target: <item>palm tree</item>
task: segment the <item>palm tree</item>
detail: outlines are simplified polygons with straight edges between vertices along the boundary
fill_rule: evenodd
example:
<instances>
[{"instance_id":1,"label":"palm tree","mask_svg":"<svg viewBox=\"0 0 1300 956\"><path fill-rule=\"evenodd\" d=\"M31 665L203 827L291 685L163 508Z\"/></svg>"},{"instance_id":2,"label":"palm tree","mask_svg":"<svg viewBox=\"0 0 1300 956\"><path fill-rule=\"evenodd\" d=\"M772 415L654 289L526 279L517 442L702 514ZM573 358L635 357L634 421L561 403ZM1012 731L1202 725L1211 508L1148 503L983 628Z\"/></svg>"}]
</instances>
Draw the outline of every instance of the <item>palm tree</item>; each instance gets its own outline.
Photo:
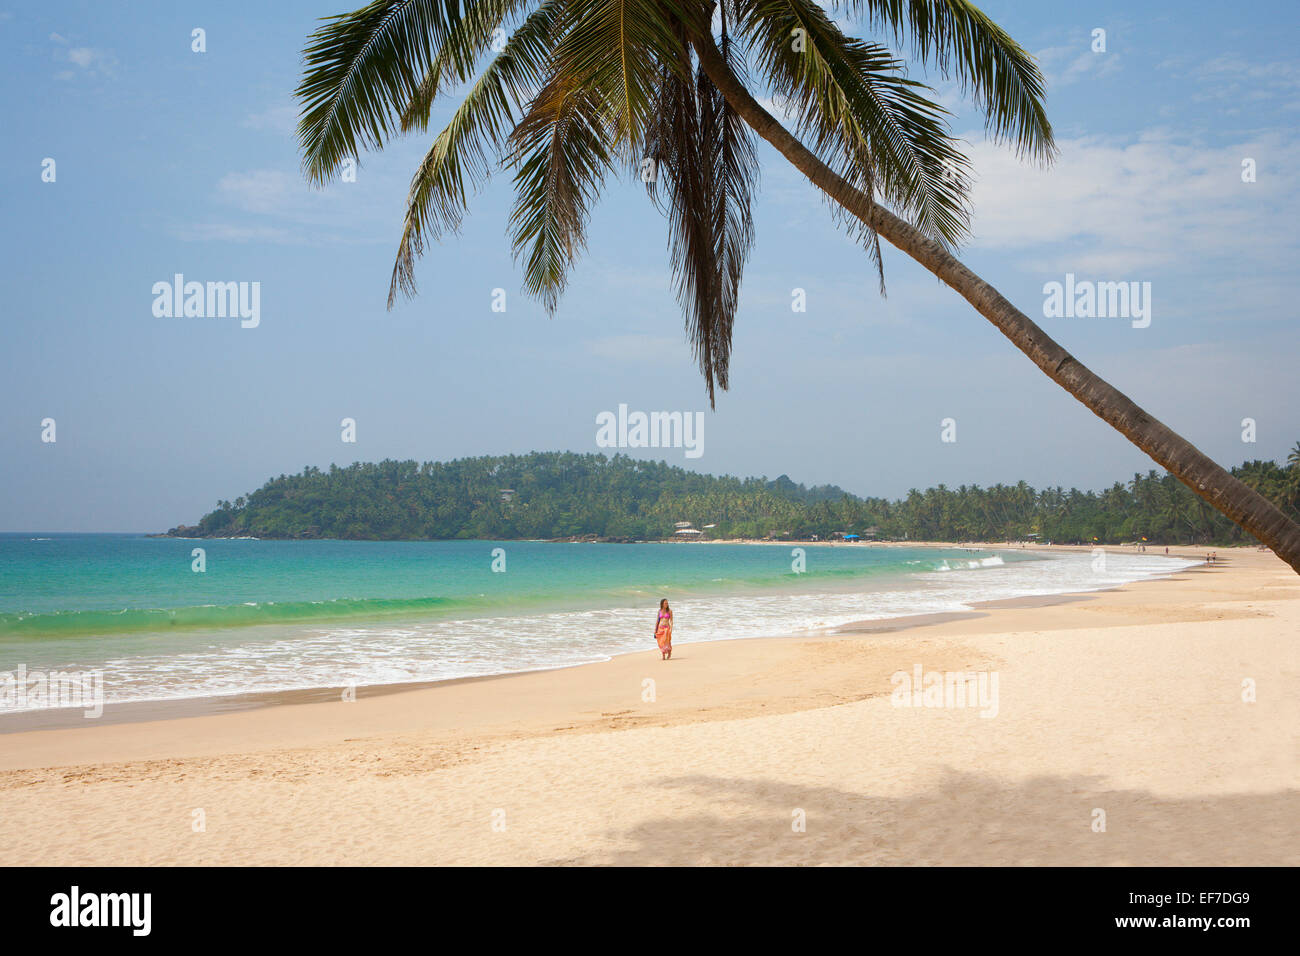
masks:
<instances>
[{"instance_id":1,"label":"palm tree","mask_svg":"<svg viewBox=\"0 0 1300 956\"><path fill-rule=\"evenodd\" d=\"M1300 508L1300 441L1295 446L1289 453L1287 458L1288 468L1284 477L1284 486L1283 493L1288 504L1293 508Z\"/></svg>"},{"instance_id":2,"label":"palm tree","mask_svg":"<svg viewBox=\"0 0 1300 956\"><path fill-rule=\"evenodd\" d=\"M415 293L414 265L426 242L459 229L470 192L499 167L511 170L517 198L510 222L515 255L524 259L524 287L553 313L584 242L588 214L610 174L641 173L651 198L668 215L673 276L710 401L727 386L731 341L742 271L753 237L750 204L758 172L754 133L768 142L823 192L844 226L864 243L884 287L878 240L885 238L954 289L1050 377L1222 513L1264 542L1300 573L1300 526L1090 370L952 255L968 231L969 164L947 126L947 114L884 44L845 33L814 0L467 0L376 0L354 12L328 18L307 42L299 130L306 176L321 185L364 149L381 149L394 134L427 130L432 105L459 84L469 84L446 126L433 141L412 180L388 301ZM989 134L1033 162L1048 163L1056 150L1043 102L1043 79L1031 56L968 0L843 0L838 8L962 86L986 116ZM760 105L750 88L772 91L793 115L791 132Z\"/></svg>"}]
</instances>

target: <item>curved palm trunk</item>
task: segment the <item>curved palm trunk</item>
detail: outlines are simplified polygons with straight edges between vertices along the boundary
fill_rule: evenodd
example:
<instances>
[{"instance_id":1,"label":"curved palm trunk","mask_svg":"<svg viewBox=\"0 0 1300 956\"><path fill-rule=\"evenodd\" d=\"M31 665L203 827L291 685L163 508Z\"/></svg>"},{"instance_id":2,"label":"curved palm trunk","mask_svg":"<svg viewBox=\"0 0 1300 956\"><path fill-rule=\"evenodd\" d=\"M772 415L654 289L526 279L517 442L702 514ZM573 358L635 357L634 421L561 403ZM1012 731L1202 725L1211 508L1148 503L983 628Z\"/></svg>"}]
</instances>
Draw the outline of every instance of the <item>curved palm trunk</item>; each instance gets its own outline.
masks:
<instances>
[{"instance_id":1,"label":"curved palm trunk","mask_svg":"<svg viewBox=\"0 0 1300 956\"><path fill-rule=\"evenodd\" d=\"M755 130L821 190L898 249L908 254L969 302L1052 379L1223 514L1262 541L1300 574L1300 528L1273 504L1227 472L1199 450L1079 362L992 287L902 219L878 205L824 164L757 102L724 61L709 36L692 38L703 69L734 110Z\"/></svg>"}]
</instances>

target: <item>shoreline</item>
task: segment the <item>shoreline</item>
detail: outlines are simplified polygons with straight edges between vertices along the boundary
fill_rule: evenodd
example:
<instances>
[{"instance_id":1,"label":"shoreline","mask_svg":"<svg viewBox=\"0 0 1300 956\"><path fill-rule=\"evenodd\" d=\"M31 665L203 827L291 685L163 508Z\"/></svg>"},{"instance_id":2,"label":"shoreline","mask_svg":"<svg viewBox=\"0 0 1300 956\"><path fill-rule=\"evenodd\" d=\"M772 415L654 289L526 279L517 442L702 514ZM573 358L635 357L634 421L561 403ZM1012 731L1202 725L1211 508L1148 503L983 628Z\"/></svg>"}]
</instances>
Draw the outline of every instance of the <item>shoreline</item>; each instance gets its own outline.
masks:
<instances>
[{"instance_id":1,"label":"shoreline","mask_svg":"<svg viewBox=\"0 0 1300 956\"><path fill-rule=\"evenodd\" d=\"M205 715L5 734L0 752L0 864L91 865L660 865L709 864L1300 865L1300 647L1300 580L1276 556L1246 551L1221 562L1062 601L1040 599L897 627L898 619L873 622L869 632L681 644L667 663L652 649L578 667L448 682L397 692ZM893 680L917 670L1001 675L994 720L976 710L896 706ZM791 833L791 807L807 812L807 832ZM1107 833L1090 828L1098 807L1108 815ZM205 813L205 830L190 826L198 809ZM1242 680L1258 686L1245 703Z\"/></svg>"},{"instance_id":2,"label":"shoreline","mask_svg":"<svg viewBox=\"0 0 1300 956\"><path fill-rule=\"evenodd\" d=\"M83 717L83 708L55 708L0 715L0 741L18 735L59 731L95 733L98 728L130 724L181 721L307 705L327 705L342 702L343 686L326 686L105 704L102 716L91 719ZM695 642L688 645L695 648L775 642L815 642L870 635L898 635L939 625L984 620L998 611L1043 609L1093 600L1102 595L1140 586L1157 584L1205 568L1196 565L1118 586L1045 595L1030 595L970 603L971 610L923 613L855 621L803 633ZM595 668L648 653L652 648L622 652L600 660L507 672L423 681L358 685L353 688L357 700L435 691L448 688ZM947 550L952 546L934 542L926 546ZM6 766L0 758L0 771Z\"/></svg>"},{"instance_id":3,"label":"shoreline","mask_svg":"<svg viewBox=\"0 0 1300 956\"><path fill-rule=\"evenodd\" d=\"M106 703L101 717L90 720L81 715L84 708L54 708L0 714L0 739L9 734L80 728L92 731L97 727L125 723L173 720L277 707L340 701L344 686L322 686L143 701ZM693 647L781 640L792 641L825 639L836 636L905 631L915 628L985 616L978 608L987 605L1004 608L1048 606L1086 599L1089 595L1107 590L1003 599L972 604L973 611L927 613L853 622L806 633L692 642ZM412 692L453 685L510 679L522 676L598 666L623 657L645 653L645 649L617 653L602 660L515 671L422 681L357 685L354 689L359 698Z\"/></svg>"},{"instance_id":4,"label":"shoreline","mask_svg":"<svg viewBox=\"0 0 1300 956\"><path fill-rule=\"evenodd\" d=\"M0 714L0 740L10 734L81 728L88 730L117 724L173 720L311 703L340 701L346 686L330 685L139 701L106 702L100 717L89 719L83 715L84 707L52 708ZM700 642L694 645L779 640L819 640L837 636L904 631L933 624L979 618L996 609L1047 607L1077 601L1115 589L1115 586L1084 591L1072 591L971 602L968 610L912 614L866 619L799 633ZM454 684L494 680L600 665L617 658L642 653L634 650L614 654L601 660L471 676L377 684L358 684L351 688L358 697L406 693ZM940 542L906 543L794 542L800 545L839 547L887 546L947 550L997 551L1014 549L980 544L959 545ZM787 541L689 541L694 544L733 544L782 545ZM1174 569L1150 579L1154 581L1193 570L1196 566ZM1057 553L1046 545L1014 550L1033 550L1048 554ZM1092 551L1083 546L1059 546L1061 550ZM1166 557L1190 559L1188 555L1171 553Z\"/></svg>"}]
</instances>

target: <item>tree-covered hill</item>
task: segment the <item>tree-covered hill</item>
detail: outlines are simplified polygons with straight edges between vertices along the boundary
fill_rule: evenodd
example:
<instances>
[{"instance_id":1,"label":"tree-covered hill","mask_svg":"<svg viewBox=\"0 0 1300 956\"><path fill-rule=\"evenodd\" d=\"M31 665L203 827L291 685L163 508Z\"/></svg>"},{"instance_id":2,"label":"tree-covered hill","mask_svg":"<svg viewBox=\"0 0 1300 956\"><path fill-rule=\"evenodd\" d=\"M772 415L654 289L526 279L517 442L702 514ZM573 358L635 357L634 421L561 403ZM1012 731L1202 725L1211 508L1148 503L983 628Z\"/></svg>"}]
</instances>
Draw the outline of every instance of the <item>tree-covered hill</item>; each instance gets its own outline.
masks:
<instances>
[{"instance_id":1,"label":"tree-covered hill","mask_svg":"<svg viewBox=\"0 0 1300 956\"><path fill-rule=\"evenodd\" d=\"M836 533L914 540L1011 540L1039 534L1044 540L1115 543L1146 538L1151 542L1231 544L1253 540L1171 476L1150 472L1097 493L1056 487L1037 491L1025 484L914 490L898 501L854 496L833 485L807 488L784 475L773 481L704 475L671 465L628 457L554 452L471 458L442 463L385 460L273 478L248 496L221 502L194 527L176 527L167 533L178 536L382 539L533 539L591 537L618 540L652 540L671 536L676 522L689 521L712 537L829 537ZM1293 453L1286 465L1252 460L1232 472L1292 515L1300 518L1300 453Z\"/></svg>"}]
</instances>

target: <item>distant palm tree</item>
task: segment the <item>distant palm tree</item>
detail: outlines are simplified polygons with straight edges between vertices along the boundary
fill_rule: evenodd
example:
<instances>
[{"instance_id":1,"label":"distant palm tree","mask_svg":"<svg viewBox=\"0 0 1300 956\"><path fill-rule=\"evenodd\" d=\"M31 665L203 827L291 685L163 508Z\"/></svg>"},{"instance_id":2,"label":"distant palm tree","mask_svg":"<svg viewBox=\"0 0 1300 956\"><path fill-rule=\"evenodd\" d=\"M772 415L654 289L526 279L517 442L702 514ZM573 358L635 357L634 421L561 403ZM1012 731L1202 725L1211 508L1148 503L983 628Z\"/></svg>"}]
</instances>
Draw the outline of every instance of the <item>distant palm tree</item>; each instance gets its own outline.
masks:
<instances>
[{"instance_id":1,"label":"distant palm tree","mask_svg":"<svg viewBox=\"0 0 1300 956\"><path fill-rule=\"evenodd\" d=\"M415 292L414 265L427 240L459 229L470 193L499 165L512 171L517 200L510 221L515 254L524 258L524 287L553 313L584 242L588 215L608 174L638 173L669 219L671 260L679 297L711 403L717 386L727 389L732 333L744 261L752 243L751 199L758 174L754 132L766 140L824 193L846 228L866 246L884 285L878 246L882 236L963 296L1051 378L1220 511L1270 546L1300 573L1300 526L1083 365L951 253L968 231L969 163L949 131L946 112L883 43L847 35L814 0L464 0L375 0L360 10L328 18L307 42L299 132L307 177L325 183L363 149L381 149L394 133L427 130L432 104L459 84L470 84L413 177L388 300ZM1048 163L1056 150L1043 102L1043 79L1032 58L969 0L844 0L840 7L888 41L910 45L915 59L958 81L985 114L990 134L1032 161ZM773 91L793 116L791 133L758 103L750 89Z\"/></svg>"},{"instance_id":2,"label":"distant palm tree","mask_svg":"<svg viewBox=\"0 0 1300 956\"><path fill-rule=\"evenodd\" d=\"M1292 508L1300 508L1300 442L1297 442L1289 454L1287 460L1289 466L1284 478L1284 491L1285 499Z\"/></svg>"}]
</instances>

